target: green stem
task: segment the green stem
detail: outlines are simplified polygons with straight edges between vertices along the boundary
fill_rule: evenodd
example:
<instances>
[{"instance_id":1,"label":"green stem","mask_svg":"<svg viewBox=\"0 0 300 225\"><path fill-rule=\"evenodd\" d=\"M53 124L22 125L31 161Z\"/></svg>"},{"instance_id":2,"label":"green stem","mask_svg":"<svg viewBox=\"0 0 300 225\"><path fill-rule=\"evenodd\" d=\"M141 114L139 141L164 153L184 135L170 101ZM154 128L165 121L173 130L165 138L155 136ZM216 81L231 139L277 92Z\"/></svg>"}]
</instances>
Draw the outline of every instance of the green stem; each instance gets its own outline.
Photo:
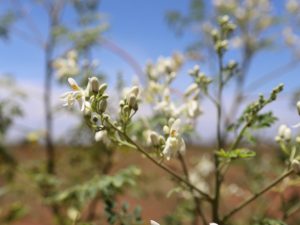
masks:
<instances>
[{"instance_id":1,"label":"green stem","mask_svg":"<svg viewBox=\"0 0 300 225\"><path fill-rule=\"evenodd\" d=\"M222 133L221 127L222 117L222 102L223 82L223 58L222 54L218 54L219 70L218 84L217 103L216 105L217 109L217 150L219 150L224 147L223 146ZM219 211L220 195L220 191L222 183L222 179L219 167L220 162L218 157L216 153L214 156L215 166L215 191L214 198L212 204L212 220L217 223L219 222Z\"/></svg>"},{"instance_id":2,"label":"green stem","mask_svg":"<svg viewBox=\"0 0 300 225\"><path fill-rule=\"evenodd\" d=\"M250 125L250 123L246 123L243 127L239 133L237 137L230 147L230 150L233 150L237 148L245 132Z\"/></svg>"}]
</instances>

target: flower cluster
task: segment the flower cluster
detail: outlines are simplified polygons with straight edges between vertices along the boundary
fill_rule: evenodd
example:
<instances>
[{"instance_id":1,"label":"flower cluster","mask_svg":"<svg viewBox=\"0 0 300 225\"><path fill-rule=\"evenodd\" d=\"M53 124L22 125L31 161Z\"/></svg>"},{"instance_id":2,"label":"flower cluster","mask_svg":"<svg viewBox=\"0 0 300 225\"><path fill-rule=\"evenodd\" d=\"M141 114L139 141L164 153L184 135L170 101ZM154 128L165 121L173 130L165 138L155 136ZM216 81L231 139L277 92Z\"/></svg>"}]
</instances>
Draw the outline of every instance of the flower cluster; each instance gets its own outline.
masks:
<instances>
[{"instance_id":1,"label":"flower cluster","mask_svg":"<svg viewBox=\"0 0 300 225\"><path fill-rule=\"evenodd\" d=\"M300 56L300 50L299 46L300 42L300 37L298 33L299 30L297 29L300 22L300 15L299 17L300 9L300 5L299 1L295 0L289 0L287 1L285 6L286 6L288 21L289 22L288 26L283 29L283 37L288 47L290 47L294 54L298 57Z\"/></svg>"},{"instance_id":2,"label":"flower cluster","mask_svg":"<svg viewBox=\"0 0 300 225\"><path fill-rule=\"evenodd\" d=\"M61 57L54 60L53 65L56 71L58 79L61 79L65 77L73 77L79 74L80 69L79 69L77 61L78 61L78 55L76 51L74 50L70 50L66 55L65 57Z\"/></svg>"},{"instance_id":3,"label":"flower cluster","mask_svg":"<svg viewBox=\"0 0 300 225\"><path fill-rule=\"evenodd\" d=\"M161 154L169 160L171 158L177 156L178 153L183 154L185 153L186 149L186 147L184 139L182 138L180 130L181 126L181 120L172 118L169 121L168 125L165 125L163 128L164 134L165 132L165 137L162 136L153 131L149 133L149 138L153 147L157 148Z\"/></svg>"},{"instance_id":4,"label":"flower cluster","mask_svg":"<svg viewBox=\"0 0 300 225\"><path fill-rule=\"evenodd\" d=\"M181 54L176 53L171 56L173 57L159 57L156 63L154 64L150 62L147 64L146 69L146 73L148 76L150 81L154 81L154 82L158 80L160 76L166 76L166 79L168 83L172 82L172 81L176 76L176 74L181 67L183 62L183 58Z\"/></svg>"},{"instance_id":5,"label":"flower cluster","mask_svg":"<svg viewBox=\"0 0 300 225\"><path fill-rule=\"evenodd\" d=\"M269 27L275 23L276 19L272 12L272 8L271 1L267 0L249 0L245 1L233 0L228 1L226 0L214 0L213 5L217 13L228 14L234 20L237 25L241 30L240 35L232 39L231 43L233 47L242 47L247 46L248 49L255 50L264 45L262 44L269 42L268 38L262 38L261 34Z\"/></svg>"},{"instance_id":6,"label":"flower cluster","mask_svg":"<svg viewBox=\"0 0 300 225\"><path fill-rule=\"evenodd\" d=\"M281 125L278 129L278 134L275 138L275 139L277 142L284 141L289 142L291 139L291 129L286 125L285 124Z\"/></svg>"},{"instance_id":7,"label":"flower cluster","mask_svg":"<svg viewBox=\"0 0 300 225\"><path fill-rule=\"evenodd\" d=\"M287 126L287 125L283 124L279 126L277 136L275 137L275 141L279 144L282 151L286 157L288 157L289 164L295 173L299 174L300 172L300 161L299 163L300 157L299 153L300 143L300 136L296 136L294 141L292 135L292 129ZM298 101L296 105L299 116L300 114L300 101ZM299 124L297 124L292 127L296 128L299 127Z\"/></svg>"},{"instance_id":8,"label":"flower cluster","mask_svg":"<svg viewBox=\"0 0 300 225\"><path fill-rule=\"evenodd\" d=\"M76 101L79 104L80 108L88 122L88 124L92 127L95 132L95 140L98 141L102 140L105 144L109 145L111 143L108 137L107 132L102 125L103 121L103 117L107 107L107 102L108 96L105 92L107 88L107 84L100 84L97 77L90 78L86 88L85 89L81 88L73 78L68 78L69 84L72 90L67 92L61 96L64 101L65 101L64 106L72 107Z\"/></svg>"}]
</instances>

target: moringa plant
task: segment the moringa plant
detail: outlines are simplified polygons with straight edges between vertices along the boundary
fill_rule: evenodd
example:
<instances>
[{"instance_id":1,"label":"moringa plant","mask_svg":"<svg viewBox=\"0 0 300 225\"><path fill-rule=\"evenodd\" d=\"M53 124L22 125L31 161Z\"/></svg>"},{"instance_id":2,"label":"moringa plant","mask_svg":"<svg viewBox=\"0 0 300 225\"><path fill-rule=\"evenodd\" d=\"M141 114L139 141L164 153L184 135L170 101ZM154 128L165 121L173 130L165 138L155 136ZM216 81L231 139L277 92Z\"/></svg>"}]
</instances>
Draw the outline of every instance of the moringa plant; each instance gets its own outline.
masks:
<instances>
[{"instance_id":1,"label":"moringa plant","mask_svg":"<svg viewBox=\"0 0 300 225\"><path fill-rule=\"evenodd\" d=\"M161 58L155 63L148 63L145 72L148 79L146 87L135 85L124 90L123 96L120 100L118 112L112 111L115 101L111 100L107 83L99 83L98 77L90 77L86 86L82 87L71 77L67 79L72 90L63 94L64 106L73 107L77 102L87 124L93 132L96 141L101 141L109 146L122 147L133 149L169 175L174 180L174 187L169 194L177 194L188 201L192 217L193 224L200 224L207 225L211 222L221 225L238 224L284 224L291 214L291 209L298 211L297 203L283 209L284 216L280 218L268 218L267 214L256 217L251 214L238 219L235 215L239 215L244 208L249 207L250 203L257 201L266 193L276 187L280 187L282 193L290 185L299 181L300 164L299 159L299 136L292 142L291 129L286 126L280 126L277 139L283 154L283 165L279 170L279 176L271 181L265 177L263 184L247 192L241 192L240 201L230 206L231 194L226 194L226 190L230 189L229 185L225 182L228 177L231 167L238 164L242 167L250 160L254 171L256 151L250 148L249 141L253 132L271 126L277 119L272 112L266 111L268 105L275 101L283 90L283 84L278 85L266 96L260 94L256 100L247 105L239 117L227 127L223 122L225 115L224 90L239 73L239 63L232 61L227 61L228 41L237 26L226 15L218 19L218 26L210 31L211 40L213 44L218 67L217 76L208 76L197 65L188 72L193 82L186 90L180 99L172 86L182 63L182 58L179 54L169 58ZM199 106L205 97L214 105L216 113L215 142L214 150L205 155L206 159L200 160L197 166L189 165L186 157L189 153L186 143L186 137L192 133L197 133L196 125L198 119L205 111ZM168 165L170 161L178 161L182 170L182 174ZM146 104L150 104L154 110L147 119L143 108ZM183 214L176 220L167 224L182 224L187 214ZM241 170L240 176L244 176L249 184L253 181ZM231 133L233 138L226 141L227 133ZM237 183L234 187L236 191L241 189ZM263 171L267 177L272 171ZM152 225L158 223L151 221ZM144 130L143 135L140 130Z\"/></svg>"}]
</instances>

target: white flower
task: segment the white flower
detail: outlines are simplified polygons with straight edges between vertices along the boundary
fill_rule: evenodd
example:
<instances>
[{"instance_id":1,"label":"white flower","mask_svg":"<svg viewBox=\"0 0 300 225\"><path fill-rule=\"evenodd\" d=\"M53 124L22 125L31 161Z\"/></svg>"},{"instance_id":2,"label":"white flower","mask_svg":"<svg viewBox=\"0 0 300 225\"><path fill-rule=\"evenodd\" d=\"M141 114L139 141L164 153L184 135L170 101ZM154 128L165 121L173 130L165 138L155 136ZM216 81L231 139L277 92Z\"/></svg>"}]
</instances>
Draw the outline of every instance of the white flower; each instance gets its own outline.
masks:
<instances>
[{"instance_id":1,"label":"white flower","mask_svg":"<svg viewBox=\"0 0 300 225\"><path fill-rule=\"evenodd\" d=\"M208 155L203 155L200 160L195 169L197 170L195 171L201 175L201 176L206 177L211 173L214 171L214 164L210 158L209 159Z\"/></svg>"},{"instance_id":2,"label":"white flower","mask_svg":"<svg viewBox=\"0 0 300 225\"><path fill-rule=\"evenodd\" d=\"M85 95L85 91L81 88L79 86L73 78L68 78L69 85L71 86L72 91L69 91L65 93L61 96L62 100L65 101L64 106L72 107L76 100L79 104L82 112L83 111L84 111L86 106Z\"/></svg>"},{"instance_id":3,"label":"white flower","mask_svg":"<svg viewBox=\"0 0 300 225\"><path fill-rule=\"evenodd\" d=\"M95 133L95 139L97 142L101 142L100 141L106 145L106 146L110 146L111 145L111 141L108 136L108 134L106 130L101 130Z\"/></svg>"},{"instance_id":4,"label":"white flower","mask_svg":"<svg viewBox=\"0 0 300 225\"><path fill-rule=\"evenodd\" d=\"M152 220L150 220L150 224L153 225L160 225L160 224Z\"/></svg>"},{"instance_id":5,"label":"white flower","mask_svg":"<svg viewBox=\"0 0 300 225\"><path fill-rule=\"evenodd\" d=\"M205 180L205 179L200 176L199 175L196 171L193 171L190 176L191 183L197 187L198 189L204 192L209 192L209 188L208 184Z\"/></svg>"},{"instance_id":6,"label":"white flower","mask_svg":"<svg viewBox=\"0 0 300 225\"><path fill-rule=\"evenodd\" d=\"M199 105L198 101L194 100L191 100L186 103L186 105L187 113L190 118L194 118L200 115L202 112Z\"/></svg>"},{"instance_id":7,"label":"white flower","mask_svg":"<svg viewBox=\"0 0 300 225\"><path fill-rule=\"evenodd\" d=\"M79 68L77 64L77 60L78 56L77 57L77 52L73 50L72 50L67 53L66 58L58 58L53 62L53 66L56 70L57 75L59 79L60 79L66 76L75 76L79 74Z\"/></svg>"},{"instance_id":8,"label":"white flower","mask_svg":"<svg viewBox=\"0 0 300 225\"><path fill-rule=\"evenodd\" d=\"M169 137L167 138L165 146L162 153L167 159L168 160L172 157L176 156L176 155L178 152L183 153L185 153L186 149L185 141L184 140L181 136L180 131L181 122L180 119L176 119L178 120L175 120L170 128L170 130Z\"/></svg>"},{"instance_id":9,"label":"white flower","mask_svg":"<svg viewBox=\"0 0 300 225\"><path fill-rule=\"evenodd\" d=\"M289 0L286 4L286 9L291 13L295 13L300 9L300 5L298 1L296 0Z\"/></svg>"},{"instance_id":10,"label":"white flower","mask_svg":"<svg viewBox=\"0 0 300 225\"><path fill-rule=\"evenodd\" d=\"M152 131L152 133L151 131L149 135L150 135L149 139L150 138L152 145L156 147L157 146L159 146L159 136L156 132Z\"/></svg>"},{"instance_id":11,"label":"white flower","mask_svg":"<svg viewBox=\"0 0 300 225\"><path fill-rule=\"evenodd\" d=\"M190 96L191 94L195 92L198 88L198 85L196 83L192 83L186 90L184 94L186 97Z\"/></svg>"},{"instance_id":12,"label":"white flower","mask_svg":"<svg viewBox=\"0 0 300 225\"><path fill-rule=\"evenodd\" d=\"M294 159L291 164L293 171L298 174L300 173L300 162L298 160Z\"/></svg>"},{"instance_id":13,"label":"white flower","mask_svg":"<svg viewBox=\"0 0 300 225\"><path fill-rule=\"evenodd\" d=\"M210 225L219 225L215 223L214 223L210 223Z\"/></svg>"},{"instance_id":14,"label":"white flower","mask_svg":"<svg viewBox=\"0 0 300 225\"><path fill-rule=\"evenodd\" d=\"M278 129L278 135L276 139L280 140L279 139L287 141L290 141L292 133L291 135L291 129L285 125L283 124L284 125L280 125L280 127ZM297 124L296 126L298 126Z\"/></svg>"},{"instance_id":15,"label":"white flower","mask_svg":"<svg viewBox=\"0 0 300 225\"><path fill-rule=\"evenodd\" d=\"M300 114L300 101L298 101L296 105L299 116Z\"/></svg>"},{"instance_id":16,"label":"white flower","mask_svg":"<svg viewBox=\"0 0 300 225\"><path fill-rule=\"evenodd\" d=\"M296 105L299 116L300 114L300 101L298 101ZM293 126L295 128L300 127L300 123L297 124Z\"/></svg>"}]
</instances>

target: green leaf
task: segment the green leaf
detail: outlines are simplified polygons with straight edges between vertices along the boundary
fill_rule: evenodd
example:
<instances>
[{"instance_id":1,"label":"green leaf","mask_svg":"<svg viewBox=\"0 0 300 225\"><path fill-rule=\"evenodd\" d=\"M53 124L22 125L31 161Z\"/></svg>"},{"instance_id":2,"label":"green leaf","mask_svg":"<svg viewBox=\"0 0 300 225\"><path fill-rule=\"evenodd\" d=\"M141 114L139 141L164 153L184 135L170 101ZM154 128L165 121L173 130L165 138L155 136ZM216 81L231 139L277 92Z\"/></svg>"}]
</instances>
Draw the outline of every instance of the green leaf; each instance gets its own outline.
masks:
<instances>
[{"instance_id":1,"label":"green leaf","mask_svg":"<svg viewBox=\"0 0 300 225\"><path fill-rule=\"evenodd\" d=\"M237 149L230 151L226 151L222 149L221 150L217 152L217 154L220 158L232 160L237 159L242 159L253 158L256 154L255 152L247 149L241 148L243 149Z\"/></svg>"},{"instance_id":2,"label":"green leaf","mask_svg":"<svg viewBox=\"0 0 300 225\"><path fill-rule=\"evenodd\" d=\"M257 115L256 120L253 126L254 129L258 129L262 128L269 127L273 124L278 120L277 117L274 116L272 112L268 112L266 113Z\"/></svg>"},{"instance_id":3,"label":"green leaf","mask_svg":"<svg viewBox=\"0 0 300 225\"><path fill-rule=\"evenodd\" d=\"M54 196L49 198L49 201L54 202L61 203L63 202L71 206L76 207L80 207L84 206L86 202L94 198L100 194L107 197L112 197L117 194L123 191L125 187L131 186L135 185L135 181L136 177L140 174L140 170L136 167L132 166L118 172L118 173L113 176L105 175L107 176L97 176L89 180L82 184L71 187L59 193Z\"/></svg>"}]
</instances>

